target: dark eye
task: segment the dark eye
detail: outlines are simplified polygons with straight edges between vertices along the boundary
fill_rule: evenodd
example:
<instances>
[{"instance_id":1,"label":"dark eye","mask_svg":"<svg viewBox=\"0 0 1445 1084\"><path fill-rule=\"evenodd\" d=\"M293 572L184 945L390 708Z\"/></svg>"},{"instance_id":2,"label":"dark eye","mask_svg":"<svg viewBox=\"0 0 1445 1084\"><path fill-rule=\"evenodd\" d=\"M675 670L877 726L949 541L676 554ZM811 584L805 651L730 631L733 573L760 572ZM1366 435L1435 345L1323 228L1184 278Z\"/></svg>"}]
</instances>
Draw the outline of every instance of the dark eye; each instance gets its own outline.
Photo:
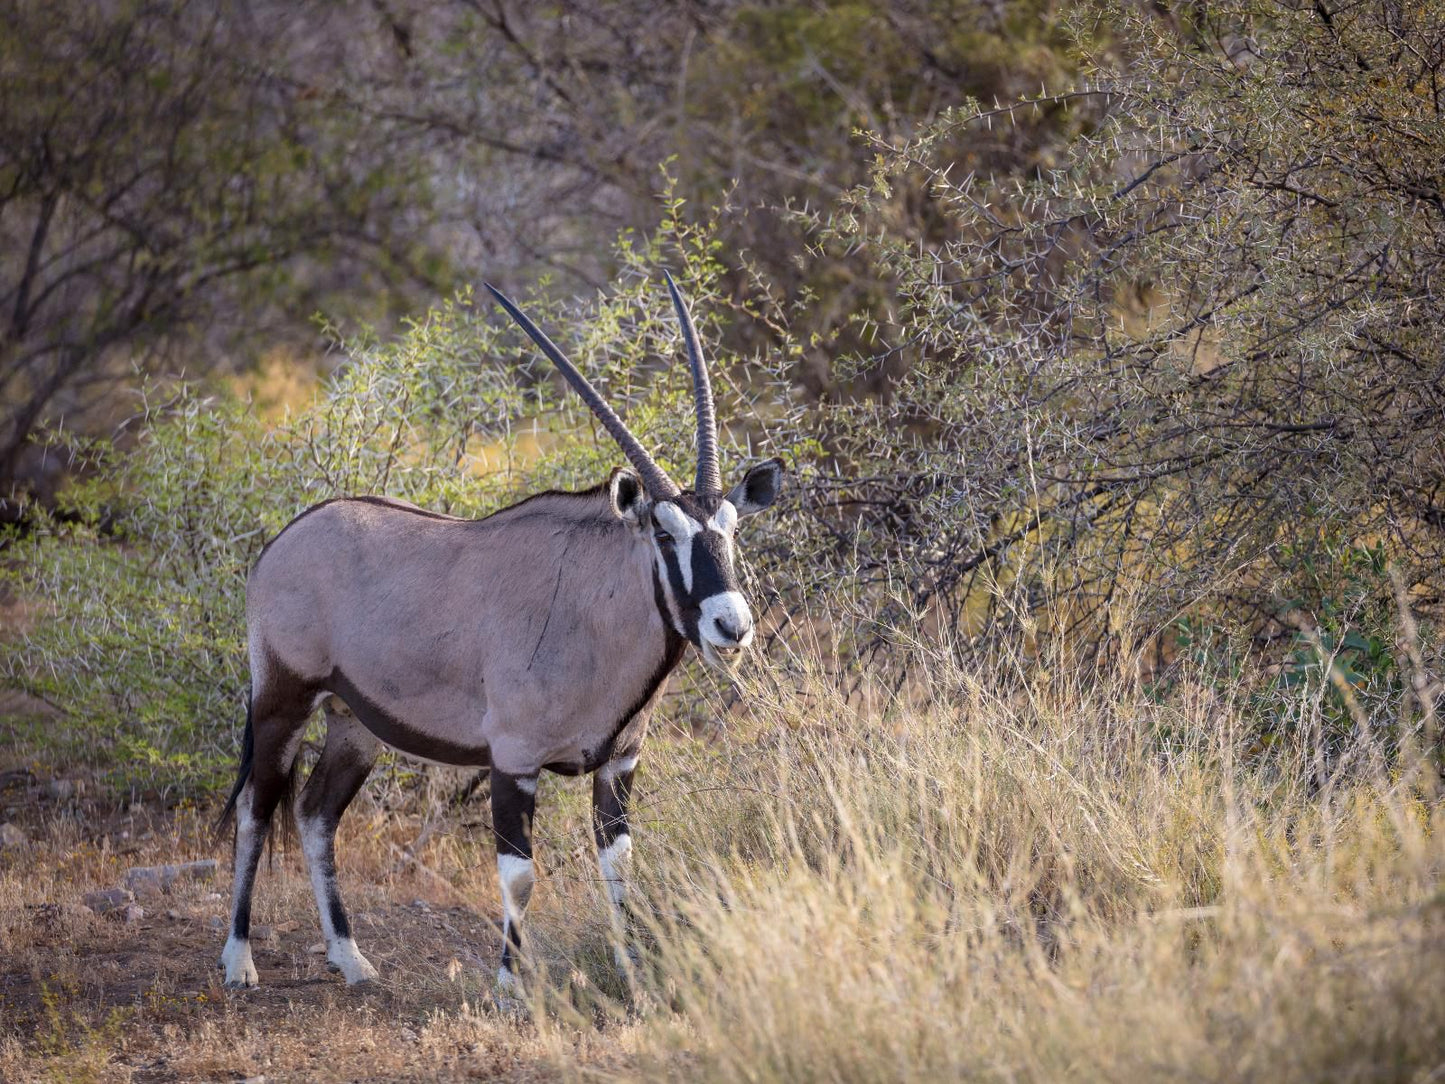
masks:
<instances>
[{"instance_id":1,"label":"dark eye","mask_svg":"<svg viewBox=\"0 0 1445 1084\"><path fill-rule=\"evenodd\" d=\"M674 540L670 533L662 529L657 529L654 533L654 537L659 546L666 548L674 545Z\"/></svg>"}]
</instances>

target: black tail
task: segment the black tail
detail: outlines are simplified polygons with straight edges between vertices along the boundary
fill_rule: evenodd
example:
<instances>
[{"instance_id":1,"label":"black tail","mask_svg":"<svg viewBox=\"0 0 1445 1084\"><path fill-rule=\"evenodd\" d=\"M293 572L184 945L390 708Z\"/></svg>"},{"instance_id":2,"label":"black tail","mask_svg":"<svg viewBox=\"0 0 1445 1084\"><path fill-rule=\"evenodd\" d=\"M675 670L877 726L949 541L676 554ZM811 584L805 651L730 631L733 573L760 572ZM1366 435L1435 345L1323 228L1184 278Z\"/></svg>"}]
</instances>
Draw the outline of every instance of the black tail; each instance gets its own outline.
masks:
<instances>
[{"instance_id":1,"label":"black tail","mask_svg":"<svg viewBox=\"0 0 1445 1084\"><path fill-rule=\"evenodd\" d=\"M243 735L241 758L236 781L225 805L214 826L214 836L218 840L234 820L236 805L240 795L252 771L254 759L254 735L252 717L252 697L248 690L246 710L246 720Z\"/></svg>"},{"instance_id":2,"label":"black tail","mask_svg":"<svg viewBox=\"0 0 1445 1084\"><path fill-rule=\"evenodd\" d=\"M237 802L253 770L255 750L252 697L248 690L246 719L242 743L241 758L235 784L214 826L214 838L218 841L227 828L233 824ZM294 800L300 760L299 756L294 759L287 776L285 788L272 819L275 830L269 836L272 855L278 835L284 847L296 839Z\"/></svg>"}]
</instances>

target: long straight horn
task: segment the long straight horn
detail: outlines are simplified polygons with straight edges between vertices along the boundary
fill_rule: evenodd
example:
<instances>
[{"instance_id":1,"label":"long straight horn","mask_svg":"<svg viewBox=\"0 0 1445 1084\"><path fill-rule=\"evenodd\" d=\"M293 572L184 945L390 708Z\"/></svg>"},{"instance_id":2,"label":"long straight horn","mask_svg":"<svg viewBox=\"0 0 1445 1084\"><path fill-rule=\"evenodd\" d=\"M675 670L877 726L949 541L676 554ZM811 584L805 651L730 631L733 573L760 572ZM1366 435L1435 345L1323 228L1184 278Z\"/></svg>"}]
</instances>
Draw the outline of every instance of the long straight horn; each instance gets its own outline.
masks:
<instances>
[{"instance_id":1,"label":"long straight horn","mask_svg":"<svg viewBox=\"0 0 1445 1084\"><path fill-rule=\"evenodd\" d=\"M701 352L695 325L670 273L664 270L667 285L681 326L693 380L697 426L697 458L695 491L700 494L717 494L722 490L718 458L717 433L713 395L704 359Z\"/></svg>"},{"instance_id":2,"label":"long straight horn","mask_svg":"<svg viewBox=\"0 0 1445 1084\"><path fill-rule=\"evenodd\" d=\"M548 337L509 299L489 283L484 283L488 291L556 366L604 426L639 473L647 492L655 499L668 499L678 496L680 489L653 459L591 384Z\"/></svg>"}]
</instances>

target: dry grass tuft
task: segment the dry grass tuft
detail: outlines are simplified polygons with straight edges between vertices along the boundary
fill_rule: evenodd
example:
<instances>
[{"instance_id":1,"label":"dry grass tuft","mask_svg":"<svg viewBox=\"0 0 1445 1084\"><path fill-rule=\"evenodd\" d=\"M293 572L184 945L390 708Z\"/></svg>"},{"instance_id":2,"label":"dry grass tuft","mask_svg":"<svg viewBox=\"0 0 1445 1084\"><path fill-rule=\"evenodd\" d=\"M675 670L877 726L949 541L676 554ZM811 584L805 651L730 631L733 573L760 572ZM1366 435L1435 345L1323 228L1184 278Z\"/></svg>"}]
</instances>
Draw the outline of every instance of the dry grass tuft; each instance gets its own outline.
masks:
<instances>
[{"instance_id":1,"label":"dry grass tuft","mask_svg":"<svg viewBox=\"0 0 1445 1084\"><path fill-rule=\"evenodd\" d=\"M811 727L777 703L755 719L771 740L724 759L673 749L688 762L656 800L685 800L693 815L658 826L669 845L641 849L652 890L657 965L650 993L679 1011L652 1017L641 1063L652 1077L721 1080L999 1079L1422 1080L1445 1074L1445 905L1441 808L1417 774L1351 774L1312 788L1309 750L1278 745L1265 760L1241 754L1242 709L1198 686L1160 705L1123 682L1087 694L1059 680L1008 696L933 659L933 705L867 728L818 725L847 715L815 688Z\"/></svg>"}]
</instances>

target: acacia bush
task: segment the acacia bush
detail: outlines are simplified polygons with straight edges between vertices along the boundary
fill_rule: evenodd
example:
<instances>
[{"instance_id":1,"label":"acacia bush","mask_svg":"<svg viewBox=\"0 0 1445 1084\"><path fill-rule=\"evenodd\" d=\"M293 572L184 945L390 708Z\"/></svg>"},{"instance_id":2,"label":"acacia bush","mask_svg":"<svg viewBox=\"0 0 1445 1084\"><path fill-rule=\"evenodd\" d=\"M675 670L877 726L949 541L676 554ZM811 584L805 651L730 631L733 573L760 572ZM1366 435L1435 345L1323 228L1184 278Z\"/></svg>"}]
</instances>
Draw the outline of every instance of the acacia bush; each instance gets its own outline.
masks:
<instances>
[{"instance_id":1,"label":"acacia bush","mask_svg":"<svg viewBox=\"0 0 1445 1084\"><path fill-rule=\"evenodd\" d=\"M869 258L893 302L856 311L859 335L877 346L839 359L843 377L890 365L902 372L887 396L836 413L828 437L841 469L829 485L834 506L858 510L837 545L855 556L859 575L897 588L895 615L927 614L967 652L994 650L999 627L1018 629L1029 651L1095 664L1122 654L1155 669L1175 656L1179 621L1247 633L1246 650L1323 650L1325 684L1348 702L1335 655L1369 643L1381 682L1343 681L1376 697L1364 714L1383 722L1410 699L1393 663L1394 568L1416 613L1437 623L1445 590L1445 471L1439 423L1445 412L1439 278L1445 268L1440 71L1445 64L1445 7L1436 2L1349 7L1227 0L1170 21L1142 11L1083 5L1072 11L1087 76L1070 90L1004 103L964 102L913 140L878 139L874 177L829 209L806 217L819 250ZM958 147L992 141L1043 112L1075 116L1066 152L1027 181L962 166Z\"/></svg>"}]
</instances>

